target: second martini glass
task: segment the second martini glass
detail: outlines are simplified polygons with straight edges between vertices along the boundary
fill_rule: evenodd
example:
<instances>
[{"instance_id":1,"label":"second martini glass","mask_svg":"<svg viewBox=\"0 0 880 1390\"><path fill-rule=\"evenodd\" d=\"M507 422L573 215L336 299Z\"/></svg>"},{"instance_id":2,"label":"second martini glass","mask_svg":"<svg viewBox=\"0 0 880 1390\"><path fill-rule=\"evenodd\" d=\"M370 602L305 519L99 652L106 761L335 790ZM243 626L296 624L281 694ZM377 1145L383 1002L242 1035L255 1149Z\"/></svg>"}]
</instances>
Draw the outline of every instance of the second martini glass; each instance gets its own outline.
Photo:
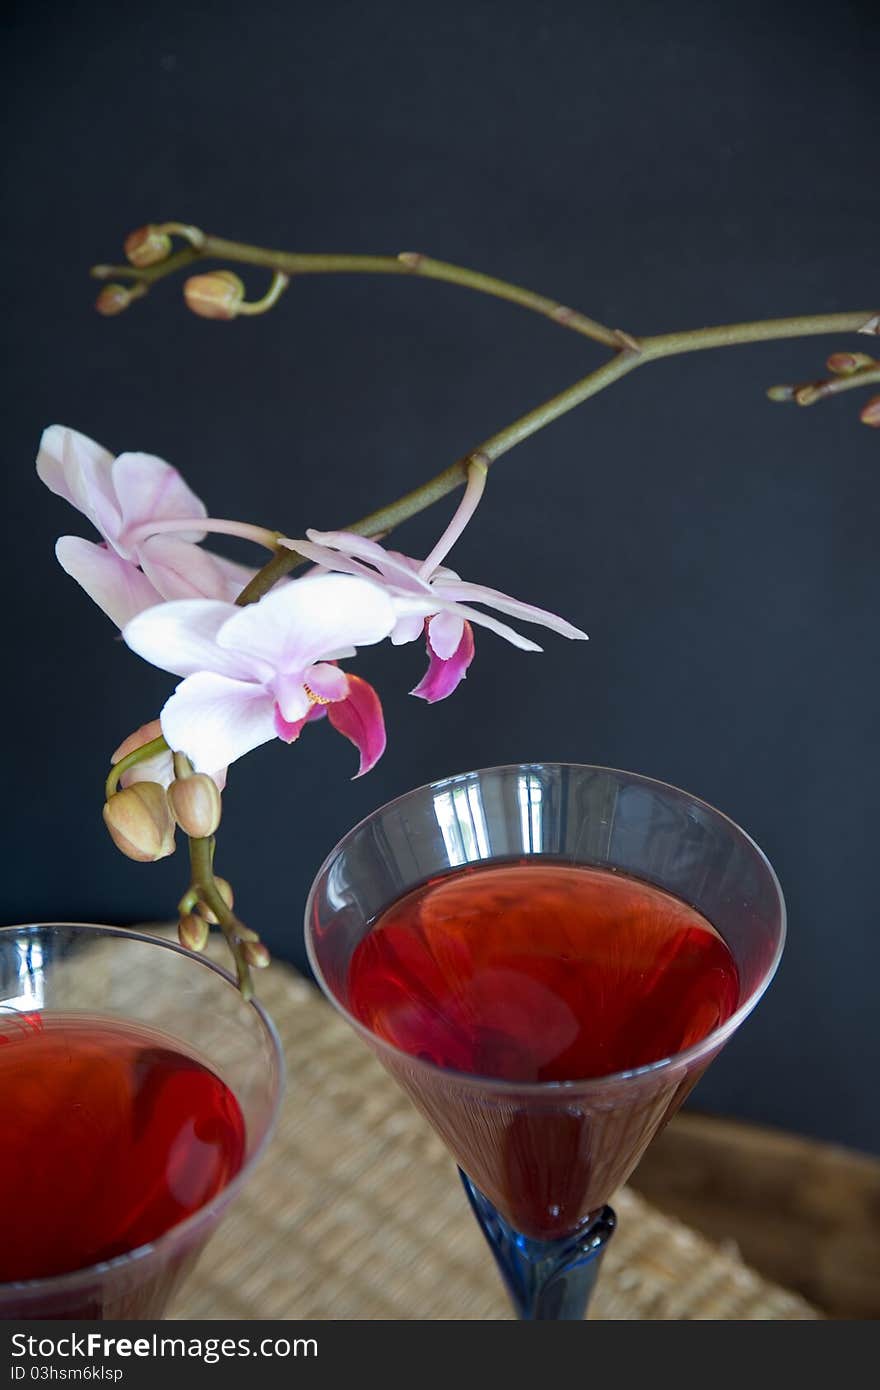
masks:
<instances>
[{"instance_id":1,"label":"second martini glass","mask_svg":"<svg viewBox=\"0 0 880 1390\"><path fill-rule=\"evenodd\" d=\"M506 766L464 774L410 792L367 817L337 845L318 874L306 910L306 940L313 969L325 992L441 1135L459 1164L467 1196L498 1263L518 1316L524 1319L582 1319L615 1218L607 1202L632 1171L651 1139L668 1121L718 1052L758 1001L776 970L784 940L784 906L777 879L757 845L727 817L686 792L634 774L591 766L542 764ZM664 890L702 914L723 938L739 973L737 1006L725 1021L683 1052L625 1071L580 1080L520 1083L443 1068L404 1051L371 1031L350 1011L350 967L355 951L382 912L419 886L467 866L532 862L537 855L555 863L611 870Z\"/></svg>"}]
</instances>

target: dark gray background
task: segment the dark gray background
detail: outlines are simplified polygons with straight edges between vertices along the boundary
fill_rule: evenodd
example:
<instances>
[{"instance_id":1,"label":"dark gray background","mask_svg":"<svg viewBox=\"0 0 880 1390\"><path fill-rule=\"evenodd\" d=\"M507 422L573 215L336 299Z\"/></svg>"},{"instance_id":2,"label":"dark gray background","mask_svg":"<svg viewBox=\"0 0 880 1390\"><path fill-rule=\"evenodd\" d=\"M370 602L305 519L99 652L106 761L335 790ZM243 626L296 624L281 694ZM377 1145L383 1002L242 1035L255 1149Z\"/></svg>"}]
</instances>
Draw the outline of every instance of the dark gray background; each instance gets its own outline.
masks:
<instances>
[{"instance_id":1,"label":"dark gray background","mask_svg":"<svg viewBox=\"0 0 880 1390\"><path fill-rule=\"evenodd\" d=\"M182 308L178 281L112 322L92 314L88 263L116 257L124 233L149 219L184 218L224 235L300 250L424 251L511 278L637 333L795 313L878 307L878 23L866 4L465 3L153 4L34 6L15 8L3 90L12 108L5 149L11 192L4 266L7 334L5 613L6 922L41 916L128 922L168 915L186 880L182 858L140 867L115 855L100 824L101 776L116 740L158 710L172 682L138 662L52 559L54 537L88 525L38 485L31 465L41 426L58 419L117 449L153 450L175 462L217 515L245 517L296 532L341 524L406 490L601 360L601 349L520 310L441 285L376 278L313 279L297 283L271 317L228 325L199 322ZM878 435L858 424L855 395L803 412L766 403L766 385L815 376L827 352L859 341L824 339L705 355L649 366L509 455L492 474L484 512L455 553L463 574L565 613L590 631L588 646L548 638L544 657L525 656L484 634L467 686L434 710L406 696L423 665L419 649L367 651L359 669L381 687L390 731L389 752L374 774L352 785L353 750L322 725L293 747L267 746L233 768L219 859L243 910L279 953L301 962L301 906L316 865L344 830L383 800L435 776L477 765L541 757L622 765L686 786L741 820L768 852L783 879L792 918L789 952L772 993L699 1088L700 1105L869 1147L877 1145L877 923ZM423 554L451 507L410 522L398 543Z\"/></svg>"}]
</instances>

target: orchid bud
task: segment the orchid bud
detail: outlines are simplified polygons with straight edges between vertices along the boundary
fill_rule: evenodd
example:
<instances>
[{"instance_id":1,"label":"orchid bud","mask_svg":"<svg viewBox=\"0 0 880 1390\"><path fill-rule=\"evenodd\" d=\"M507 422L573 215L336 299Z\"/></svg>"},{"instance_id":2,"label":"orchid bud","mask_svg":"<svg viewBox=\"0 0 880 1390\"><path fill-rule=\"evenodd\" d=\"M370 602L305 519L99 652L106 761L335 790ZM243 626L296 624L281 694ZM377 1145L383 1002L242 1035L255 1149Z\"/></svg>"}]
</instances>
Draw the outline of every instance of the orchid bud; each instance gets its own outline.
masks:
<instances>
[{"instance_id":1,"label":"orchid bud","mask_svg":"<svg viewBox=\"0 0 880 1390\"><path fill-rule=\"evenodd\" d=\"M827 360L827 369L836 376L851 376L862 369L875 365L874 359L865 353L839 352L831 355Z\"/></svg>"},{"instance_id":2,"label":"orchid bud","mask_svg":"<svg viewBox=\"0 0 880 1390\"><path fill-rule=\"evenodd\" d=\"M271 962L271 956L265 945L261 942L247 942L242 943L241 950L241 955L248 965L257 969L265 969Z\"/></svg>"},{"instance_id":3,"label":"orchid bud","mask_svg":"<svg viewBox=\"0 0 880 1390\"><path fill-rule=\"evenodd\" d=\"M98 313L107 317L116 316L128 308L132 300L132 295L126 287L117 283L109 283L102 288L95 302L95 307Z\"/></svg>"},{"instance_id":4,"label":"orchid bud","mask_svg":"<svg viewBox=\"0 0 880 1390\"><path fill-rule=\"evenodd\" d=\"M174 825L164 788L156 782L137 782L115 794L104 804L103 815L106 826L117 848L128 857L139 862L153 862L174 853Z\"/></svg>"},{"instance_id":5,"label":"orchid bud","mask_svg":"<svg viewBox=\"0 0 880 1390\"><path fill-rule=\"evenodd\" d=\"M766 393L768 398L772 401L777 402L789 402L794 400L796 387L789 385L776 385L769 388Z\"/></svg>"},{"instance_id":6,"label":"orchid bud","mask_svg":"<svg viewBox=\"0 0 880 1390\"><path fill-rule=\"evenodd\" d=\"M819 382L807 383L797 388L794 393L794 399L797 404L801 406L808 406L813 404L821 398L823 394L823 383Z\"/></svg>"},{"instance_id":7,"label":"orchid bud","mask_svg":"<svg viewBox=\"0 0 880 1390\"><path fill-rule=\"evenodd\" d=\"M209 935L209 927L207 922L202 918L194 914L187 914L180 919L178 926L178 937L181 945L187 949L197 953L203 951L208 941Z\"/></svg>"},{"instance_id":8,"label":"orchid bud","mask_svg":"<svg viewBox=\"0 0 880 1390\"><path fill-rule=\"evenodd\" d=\"M161 724L157 718L142 725L125 739L116 749L111 756L111 765L118 763L130 753L159 737L162 733Z\"/></svg>"},{"instance_id":9,"label":"orchid bud","mask_svg":"<svg viewBox=\"0 0 880 1390\"><path fill-rule=\"evenodd\" d=\"M189 309L197 315L208 319L227 320L235 318L245 295L245 286L237 275L227 270L220 270L188 278L184 286L184 298Z\"/></svg>"},{"instance_id":10,"label":"orchid bud","mask_svg":"<svg viewBox=\"0 0 880 1390\"><path fill-rule=\"evenodd\" d=\"M880 395L876 395L869 400L862 409L860 413L860 418L861 422L871 427L880 428Z\"/></svg>"},{"instance_id":11,"label":"orchid bud","mask_svg":"<svg viewBox=\"0 0 880 1390\"><path fill-rule=\"evenodd\" d=\"M214 885L227 907L231 910L234 903L234 894L231 886L227 880L219 877L214 877ZM207 922L212 925L218 925L218 919L211 909L205 902L200 900L196 905L195 910Z\"/></svg>"},{"instance_id":12,"label":"orchid bud","mask_svg":"<svg viewBox=\"0 0 880 1390\"><path fill-rule=\"evenodd\" d=\"M171 238L165 233L158 231L153 225L147 225L137 229L129 234L124 243L124 251L129 262L136 267L143 268L160 262L168 257L172 248Z\"/></svg>"},{"instance_id":13,"label":"orchid bud","mask_svg":"<svg viewBox=\"0 0 880 1390\"><path fill-rule=\"evenodd\" d=\"M168 799L173 817L182 830L188 835L195 838L207 838L215 833L221 820L222 808L221 796L214 780L206 774L196 774L173 781L168 790Z\"/></svg>"}]
</instances>

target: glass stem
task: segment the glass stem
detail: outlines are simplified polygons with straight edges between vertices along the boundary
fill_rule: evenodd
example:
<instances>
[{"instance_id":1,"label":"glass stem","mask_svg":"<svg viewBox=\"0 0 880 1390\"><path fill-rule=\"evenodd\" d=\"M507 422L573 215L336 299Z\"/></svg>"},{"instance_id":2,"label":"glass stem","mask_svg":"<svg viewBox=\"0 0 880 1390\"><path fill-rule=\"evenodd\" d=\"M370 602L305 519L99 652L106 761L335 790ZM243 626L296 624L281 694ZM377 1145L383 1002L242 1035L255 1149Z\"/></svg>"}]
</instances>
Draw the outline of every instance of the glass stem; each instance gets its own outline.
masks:
<instances>
[{"instance_id":1,"label":"glass stem","mask_svg":"<svg viewBox=\"0 0 880 1390\"><path fill-rule=\"evenodd\" d=\"M473 1184L463 1171L459 1172L472 1209L492 1251L519 1320L583 1320L594 1288L604 1252L616 1226L616 1216L610 1207L604 1207L573 1234L556 1240L544 1241L529 1238L516 1231Z\"/></svg>"}]
</instances>

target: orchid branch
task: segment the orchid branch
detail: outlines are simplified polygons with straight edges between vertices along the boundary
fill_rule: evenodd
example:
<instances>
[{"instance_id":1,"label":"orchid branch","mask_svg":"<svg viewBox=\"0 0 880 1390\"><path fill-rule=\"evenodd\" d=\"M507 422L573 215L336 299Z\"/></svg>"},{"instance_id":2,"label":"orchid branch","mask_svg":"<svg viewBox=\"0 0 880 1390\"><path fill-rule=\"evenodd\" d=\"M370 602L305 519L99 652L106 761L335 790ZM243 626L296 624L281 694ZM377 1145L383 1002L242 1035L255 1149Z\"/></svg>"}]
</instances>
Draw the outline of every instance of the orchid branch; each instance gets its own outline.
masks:
<instances>
[{"instance_id":1,"label":"orchid branch","mask_svg":"<svg viewBox=\"0 0 880 1390\"><path fill-rule=\"evenodd\" d=\"M321 274L371 274L404 275L450 283L516 304L539 314L564 327L609 347L620 347L624 341L620 333L550 298L489 275L413 252L404 252L389 257L352 254L308 254L284 252L233 241L203 233L194 228L186 228L188 245L174 254L148 264L96 265L91 268L91 277L104 281L125 279L147 289L160 280L205 259L263 267L287 277ZM178 224L163 224L159 227L141 229L127 240L127 250L135 237L141 236L140 245L148 244L158 236L167 240L158 243L157 249L171 248L167 238L171 228L182 234L183 230Z\"/></svg>"},{"instance_id":2,"label":"orchid branch","mask_svg":"<svg viewBox=\"0 0 880 1390\"><path fill-rule=\"evenodd\" d=\"M414 253L389 256L300 254L272 250L211 236L187 224L167 223L138 229L125 242L129 265L92 267L92 277L106 282L96 305L104 315L120 313L161 279L209 259L267 268L273 277L263 298L247 301L243 281L230 269L203 272L186 280L183 293L188 307L203 318L226 319L265 313L276 304L293 276L313 274L405 274L448 282L522 306L613 350L612 356L573 384L519 417L424 483L345 528L359 537L380 537L464 484L465 493L453 518L425 561L412 563L416 588L438 588L428 613L459 613L448 651L434 652L428 623L430 660L454 669L454 679L440 690L433 668L413 693L427 699L444 698L462 677L474 652L469 620L481 621L528 651L536 645L463 602L472 593L479 604L502 599L501 612L514 611L572 638L586 635L559 618L459 580L444 600L442 563L480 502L490 466L512 448L648 361L694 352L749 343L842 333L880 336L880 313L868 310L747 322L640 337L604 325L546 297L479 272ZM232 912L231 890L213 872L214 831L219 820L219 801L211 778L198 774L218 809L211 824L188 823L177 805L174 816L190 837L191 884L181 901L181 940L191 939L198 950L206 920L219 922L232 953L242 994L251 995L250 967L268 964L266 947ZM301 687L304 696L355 742L379 711L380 744L361 743L362 772L381 754L384 739L379 702L367 684L316 663ZM275 552L235 599L240 607L255 602L307 558L294 548L298 544L319 563L327 563L317 532L300 542L288 542L282 533L242 522L199 518L199 529L242 536ZM827 361L833 379L770 390L770 398L806 404L880 380L880 364L864 353L838 353ZM145 821L153 858L169 853L174 844L158 821L164 808L153 805L162 788L145 785L135 810ZM107 797L112 798L121 775L135 764L169 748L160 737L120 759L107 779ZM163 532L185 535L194 525L185 508L177 518L153 518L134 534L135 542ZM275 735L291 741L305 722L308 708L292 697L291 713L282 715L275 702ZM190 764L176 766L175 771L190 793L195 787ZM878 424L877 397L861 413L866 424ZM382 561L361 544L381 579ZM169 800L181 801L176 784L169 791ZM343 714L345 702L355 702L354 714ZM173 237L182 238L186 245L174 252ZM332 566L339 556L323 548ZM259 698L276 699L269 686ZM325 539L339 547L337 533ZM128 626L126 640L137 649ZM359 553L350 536L351 555ZM358 560L353 573L365 570Z\"/></svg>"},{"instance_id":3,"label":"orchid branch","mask_svg":"<svg viewBox=\"0 0 880 1390\"><path fill-rule=\"evenodd\" d=\"M464 484L475 461L487 467L519 443L605 389L637 367L665 357L746 343L864 331L869 324L871 333L880 335L880 320L872 320L868 310L849 313L809 316L727 325L630 340L630 345L562 392L512 422L469 453L403 497L344 528L369 537L384 534ZM283 577L305 561L293 550L279 552L261 568L235 601L242 605L256 601Z\"/></svg>"},{"instance_id":4,"label":"orchid branch","mask_svg":"<svg viewBox=\"0 0 880 1390\"><path fill-rule=\"evenodd\" d=\"M767 391L770 399L780 402L792 402L802 407L810 406L830 397L855 389L880 383L880 363L856 371L850 374L834 376L827 379L797 385L772 387Z\"/></svg>"},{"instance_id":5,"label":"orchid branch","mask_svg":"<svg viewBox=\"0 0 880 1390\"><path fill-rule=\"evenodd\" d=\"M188 896L194 895L204 902L217 919L235 963L238 986L245 1001L253 996L253 986L248 957L248 946L260 944L256 933L244 925L230 909L217 886L213 870L214 839L189 837L189 846L192 880Z\"/></svg>"}]
</instances>

